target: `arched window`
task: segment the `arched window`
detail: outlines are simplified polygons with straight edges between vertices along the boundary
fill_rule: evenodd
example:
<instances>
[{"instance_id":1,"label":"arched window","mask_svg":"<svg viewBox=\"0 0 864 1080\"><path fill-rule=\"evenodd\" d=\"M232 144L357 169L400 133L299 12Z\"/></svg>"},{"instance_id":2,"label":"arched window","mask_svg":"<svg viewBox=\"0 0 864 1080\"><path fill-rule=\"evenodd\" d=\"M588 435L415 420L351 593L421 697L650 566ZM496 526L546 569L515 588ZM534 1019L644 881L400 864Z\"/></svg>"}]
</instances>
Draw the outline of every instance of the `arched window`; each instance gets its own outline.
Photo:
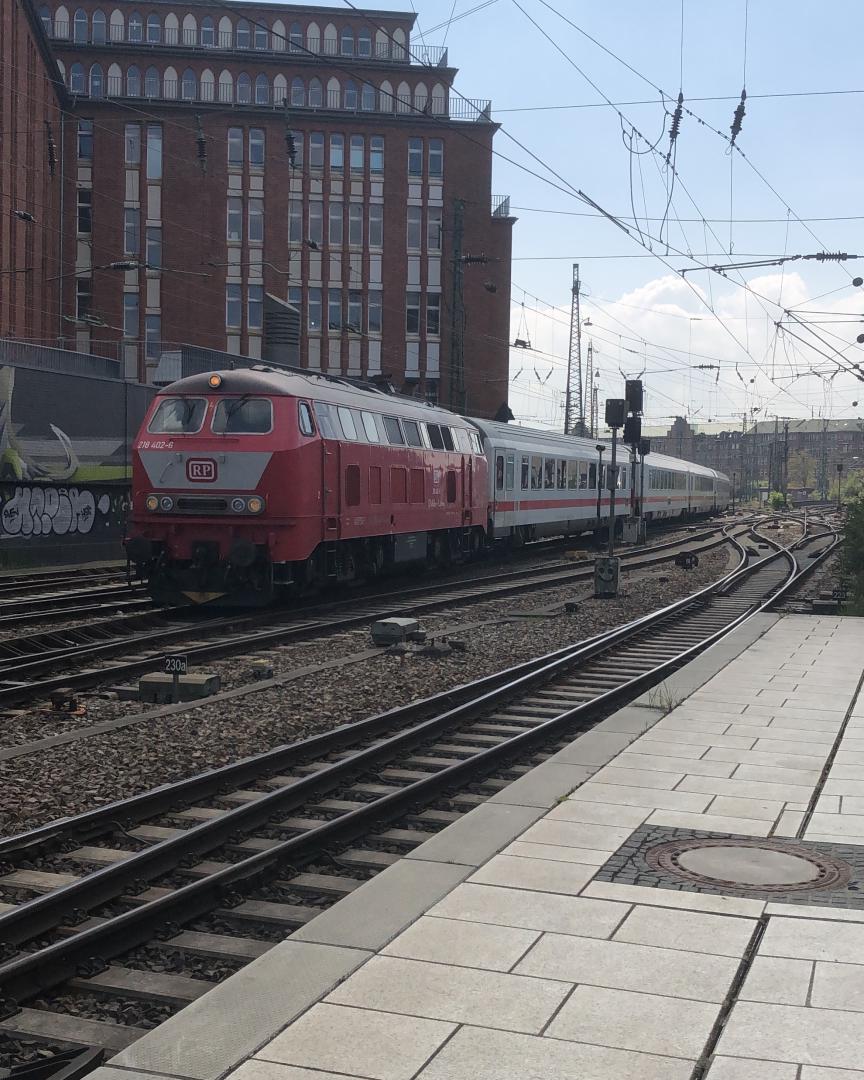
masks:
<instances>
[{"instance_id":1,"label":"arched window","mask_svg":"<svg viewBox=\"0 0 864 1080\"><path fill-rule=\"evenodd\" d=\"M375 41L375 55L376 59L388 59L390 55L390 42L388 36L382 29L376 30Z\"/></svg>"},{"instance_id":2,"label":"arched window","mask_svg":"<svg viewBox=\"0 0 864 1080\"><path fill-rule=\"evenodd\" d=\"M43 25L44 30L47 36L49 37L53 36L53 22L50 11L46 5L39 8L39 17Z\"/></svg>"},{"instance_id":3,"label":"arched window","mask_svg":"<svg viewBox=\"0 0 864 1080\"><path fill-rule=\"evenodd\" d=\"M73 41L76 43L87 43L89 30L87 14L81 9L77 9L74 14L73 31Z\"/></svg>"},{"instance_id":4,"label":"arched window","mask_svg":"<svg viewBox=\"0 0 864 1080\"><path fill-rule=\"evenodd\" d=\"M148 43L159 43L161 40L161 22L159 16L155 14L152 14L147 17L146 30L146 39Z\"/></svg>"},{"instance_id":5,"label":"arched window","mask_svg":"<svg viewBox=\"0 0 864 1080\"><path fill-rule=\"evenodd\" d=\"M395 105L392 85L387 79L380 85L379 96L379 109L383 112L392 112Z\"/></svg>"},{"instance_id":6,"label":"arched window","mask_svg":"<svg viewBox=\"0 0 864 1080\"><path fill-rule=\"evenodd\" d=\"M82 64L77 62L72 64L70 71L70 89L72 93L77 93L82 94L86 92L86 84L84 68Z\"/></svg>"},{"instance_id":7,"label":"arched window","mask_svg":"<svg viewBox=\"0 0 864 1080\"><path fill-rule=\"evenodd\" d=\"M361 94L361 109L364 111L375 111L376 107L376 103L377 93L374 85L370 83L364 83Z\"/></svg>"},{"instance_id":8,"label":"arched window","mask_svg":"<svg viewBox=\"0 0 864 1080\"><path fill-rule=\"evenodd\" d=\"M336 109L341 108L342 94L342 90L340 82L336 77L331 77L327 83L326 107Z\"/></svg>"},{"instance_id":9,"label":"arched window","mask_svg":"<svg viewBox=\"0 0 864 1080\"><path fill-rule=\"evenodd\" d=\"M408 83L404 81L399 84L397 92L396 111L402 113L409 112L411 105L411 91Z\"/></svg>"},{"instance_id":10,"label":"arched window","mask_svg":"<svg viewBox=\"0 0 864 1080\"><path fill-rule=\"evenodd\" d=\"M320 29L316 23L312 22L307 26L307 47L310 52L316 53L320 52L321 44L321 36Z\"/></svg>"},{"instance_id":11,"label":"arched window","mask_svg":"<svg viewBox=\"0 0 864 1080\"><path fill-rule=\"evenodd\" d=\"M392 38L392 55L394 60L406 60L406 51L405 47L406 41L406 36L403 29L397 28L394 32Z\"/></svg>"},{"instance_id":12,"label":"arched window","mask_svg":"<svg viewBox=\"0 0 864 1080\"><path fill-rule=\"evenodd\" d=\"M357 41L357 54L362 57L372 57L372 37L371 30L367 27L362 27L358 34Z\"/></svg>"},{"instance_id":13,"label":"arched window","mask_svg":"<svg viewBox=\"0 0 864 1080\"><path fill-rule=\"evenodd\" d=\"M200 97L202 101L211 102L215 100L215 79L213 73L210 69L206 69L201 73L200 84Z\"/></svg>"},{"instance_id":14,"label":"arched window","mask_svg":"<svg viewBox=\"0 0 864 1080\"><path fill-rule=\"evenodd\" d=\"M343 97L343 106L345 109L356 110L359 105L359 96L357 84L354 80L350 79L345 82Z\"/></svg>"},{"instance_id":15,"label":"arched window","mask_svg":"<svg viewBox=\"0 0 864 1080\"><path fill-rule=\"evenodd\" d=\"M155 67L151 66L145 71L144 91L145 96L149 98L157 98L161 97L161 81L159 72Z\"/></svg>"},{"instance_id":16,"label":"arched window","mask_svg":"<svg viewBox=\"0 0 864 1080\"><path fill-rule=\"evenodd\" d=\"M322 82L316 77L312 77L309 82L308 103L310 107L321 108L323 105L323 95Z\"/></svg>"},{"instance_id":17,"label":"arched window","mask_svg":"<svg viewBox=\"0 0 864 1080\"><path fill-rule=\"evenodd\" d=\"M422 111L426 110L429 98L427 88L424 82L420 82L415 86L414 93L414 108L418 111Z\"/></svg>"},{"instance_id":18,"label":"arched window","mask_svg":"<svg viewBox=\"0 0 864 1080\"><path fill-rule=\"evenodd\" d=\"M447 97L445 88L442 84L437 83L433 86L431 98L431 110L434 115L446 115L447 109Z\"/></svg>"},{"instance_id":19,"label":"arched window","mask_svg":"<svg viewBox=\"0 0 864 1080\"><path fill-rule=\"evenodd\" d=\"M224 16L219 20L218 29L217 45L221 48L232 48L234 43L233 24L229 18Z\"/></svg>"},{"instance_id":20,"label":"arched window","mask_svg":"<svg viewBox=\"0 0 864 1080\"><path fill-rule=\"evenodd\" d=\"M250 48L251 40L250 25L246 19L240 19L237 24L235 38L235 47L246 49Z\"/></svg>"},{"instance_id":21,"label":"arched window","mask_svg":"<svg viewBox=\"0 0 864 1080\"><path fill-rule=\"evenodd\" d=\"M292 80L291 89L291 95L290 104L295 107L303 107L306 103L306 99L305 86L302 78L296 77Z\"/></svg>"},{"instance_id":22,"label":"arched window","mask_svg":"<svg viewBox=\"0 0 864 1080\"><path fill-rule=\"evenodd\" d=\"M238 103L251 103L252 97L252 88L250 75L242 71L237 77L237 95L236 99Z\"/></svg>"},{"instance_id":23,"label":"arched window","mask_svg":"<svg viewBox=\"0 0 864 1080\"><path fill-rule=\"evenodd\" d=\"M121 67L116 63L112 63L108 68L105 83L106 93L108 97L122 96L124 92L124 82Z\"/></svg>"},{"instance_id":24,"label":"arched window","mask_svg":"<svg viewBox=\"0 0 864 1080\"><path fill-rule=\"evenodd\" d=\"M102 67L98 63L91 66L89 79L90 83L90 96L96 98L100 98L104 96L104 79Z\"/></svg>"},{"instance_id":25,"label":"arched window","mask_svg":"<svg viewBox=\"0 0 864 1080\"><path fill-rule=\"evenodd\" d=\"M275 51L285 51L287 43L285 25L281 19L275 19L272 25L270 47Z\"/></svg>"},{"instance_id":26,"label":"arched window","mask_svg":"<svg viewBox=\"0 0 864 1080\"><path fill-rule=\"evenodd\" d=\"M110 19L109 32L110 42L122 42L125 37L125 23L124 16L119 10L115 9L112 13Z\"/></svg>"},{"instance_id":27,"label":"arched window","mask_svg":"<svg viewBox=\"0 0 864 1080\"><path fill-rule=\"evenodd\" d=\"M286 77L280 73L274 77L273 88L273 104L280 105L286 103L288 96L288 89Z\"/></svg>"},{"instance_id":28,"label":"arched window","mask_svg":"<svg viewBox=\"0 0 864 1080\"><path fill-rule=\"evenodd\" d=\"M140 69L133 65L127 70L126 79L126 95L130 97L139 97L141 94L141 78Z\"/></svg>"},{"instance_id":29,"label":"arched window","mask_svg":"<svg viewBox=\"0 0 864 1080\"><path fill-rule=\"evenodd\" d=\"M330 22L324 29L322 50L325 55L336 55L338 52L338 33L335 26Z\"/></svg>"},{"instance_id":30,"label":"arched window","mask_svg":"<svg viewBox=\"0 0 864 1080\"><path fill-rule=\"evenodd\" d=\"M186 46L196 46L198 43L198 35L197 22L194 16L188 13L183 17L182 24L182 43Z\"/></svg>"},{"instance_id":31,"label":"arched window","mask_svg":"<svg viewBox=\"0 0 864 1080\"><path fill-rule=\"evenodd\" d=\"M304 37L303 30L300 24L295 22L291 25L289 34L290 52L302 52L304 49Z\"/></svg>"},{"instance_id":32,"label":"arched window","mask_svg":"<svg viewBox=\"0 0 864 1080\"><path fill-rule=\"evenodd\" d=\"M197 100L198 94L198 88L197 77L195 73L191 68L186 68L183 73L181 83L181 96L183 100L190 101Z\"/></svg>"},{"instance_id":33,"label":"arched window","mask_svg":"<svg viewBox=\"0 0 864 1080\"><path fill-rule=\"evenodd\" d=\"M224 70L219 77L219 82L218 86L219 92L219 101L225 103L229 103L233 101L233 77L230 71Z\"/></svg>"},{"instance_id":34,"label":"arched window","mask_svg":"<svg viewBox=\"0 0 864 1080\"><path fill-rule=\"evenodd\" d=\"M169 12L165 17L162 39L165 44L172 45L177 45L180 41L180 27L176 14Z\"/></svg>"},{"instance_id":35,"label":"arched window","mask_svg":"<svg viewBox=\"0 0 864 1080\"><path fill-rule=\"evenodd\" d=\"M163 73L163 96L169 99L178 97L178 78L177 73L173 66L169 66Z\"/></svg>"},{"instance_id":36,"label":"arched window","mask_svg":"<svg viewBox=\"0 0 864 1080\"><path fill-rule=\"evenodd\" d=\"M340 39L340 50L343 55L354 55L355 40L352 28L343 28Z\"/></svg>"},{"instance_id":37,"label":"arched window","mask_svg":"<svg viewBox=\"0 0 864 1080\"><path fill-rule=\"evenodd\" d=\"M134 12L129 16L128 25L128 40L131 42L141 42L143 39L143 22L142 17L138 12Z\"/></svg>"},{"instance_id":38,"label":"arched window","mask_svg":"<svg viewBox=\"0 0 864 1080\"><path fill-rule=\"evenodd\" d=\"M62 5L55 10L54 17L54 37L61 39L68 39L70 33L69 18L69 14L65 7Z\"/></svg>"},{"instance_id":39,"label":"arched window","mask_svg":"<svg viewBox=\"0 0 864 1080\"><path fill-rule=\"evenodd\" d=\"M202 18L200 32L200 40L202 46L213 46L216 44L214 23L210 16L206 16Z\"/></svg>"},{"instance_id":40,"label":"arched window","mask_svg":"<svg viewBox=\"0 0 864 1080\"><path fill-rule=\"evenodd\" d=\"M107 39L107 22L105 14L100 10L95 10L92 15L92 44L105 44Z\"/></svg>"},{"instance_id":41,"label":"arched window","mask_svg":"<svg viewBox=\"0 0 864 1080\"><path fill-rule=\"evenodd\" d=\"M256 77L255 84L255 104L267 105L270 104L270 89L268 77L264 74L260 74Z\"/></svg>"},{"instance_id":42,"label":"arched window","mask_svg":"<svg viewBox=\"0 0 864 1080\"><path fill-rule=\"evenodd\" d=\"M266 50L270 48L269 37L269 33L266 26L260 25L256 23L254 30L254 49Z\"/></svg>"}]
</instances>

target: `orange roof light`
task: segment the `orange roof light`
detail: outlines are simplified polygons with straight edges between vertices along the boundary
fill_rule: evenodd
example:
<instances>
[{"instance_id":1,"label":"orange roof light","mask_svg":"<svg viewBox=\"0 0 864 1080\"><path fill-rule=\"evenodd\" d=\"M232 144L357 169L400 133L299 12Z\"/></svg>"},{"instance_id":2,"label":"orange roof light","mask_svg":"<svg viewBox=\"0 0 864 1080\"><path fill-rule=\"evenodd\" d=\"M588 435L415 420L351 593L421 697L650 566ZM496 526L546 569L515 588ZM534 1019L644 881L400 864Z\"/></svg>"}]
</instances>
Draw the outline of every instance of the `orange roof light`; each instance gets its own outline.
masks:
<instances>
[{"instance_id":1,"label":"orange roof light","mask_svg":"<svg viewBox=\"0 0 864 1080\"><path fill-rule=\"evenodd\" d=\"M221 375L217 374L211 374L208 380L210 387L214 388L218 388L221 386L223 381Z\"/></svg>"}]
</instances>

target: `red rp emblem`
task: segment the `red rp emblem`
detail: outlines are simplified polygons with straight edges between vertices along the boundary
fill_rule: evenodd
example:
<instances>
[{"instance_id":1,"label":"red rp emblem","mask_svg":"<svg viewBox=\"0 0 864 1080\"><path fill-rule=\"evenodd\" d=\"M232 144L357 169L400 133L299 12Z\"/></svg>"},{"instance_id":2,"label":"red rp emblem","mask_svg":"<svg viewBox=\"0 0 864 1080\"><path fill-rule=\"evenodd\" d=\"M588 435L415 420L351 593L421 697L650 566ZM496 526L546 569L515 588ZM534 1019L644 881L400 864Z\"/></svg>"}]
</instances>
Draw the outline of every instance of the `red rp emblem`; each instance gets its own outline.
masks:
<instances>
[{"instance_id":1,"label":"red rp emblem","mask_svg":"<svg viewBox=\"0 0 864 1080\"><path fill-rule=\"evenodd\" d=\"M217 478L217 465L214 459L191 458L186 461L186 476L189 481L196 482L214 482Z\"/></svg>"}]
</instances>

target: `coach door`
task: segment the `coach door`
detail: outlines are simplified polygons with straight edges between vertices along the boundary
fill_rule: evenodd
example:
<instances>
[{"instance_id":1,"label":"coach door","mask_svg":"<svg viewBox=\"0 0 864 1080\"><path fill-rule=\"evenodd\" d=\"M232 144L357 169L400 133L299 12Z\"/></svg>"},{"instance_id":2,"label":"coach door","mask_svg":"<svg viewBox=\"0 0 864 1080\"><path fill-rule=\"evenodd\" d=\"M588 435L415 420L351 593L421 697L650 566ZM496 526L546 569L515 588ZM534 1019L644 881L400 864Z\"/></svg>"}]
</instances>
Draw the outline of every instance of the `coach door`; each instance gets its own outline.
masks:
<instances>
[{"instance_id":1,"label":"coach door","mask_svg":"<svg viewBox=\"0 0 864 1080\"><path fill-rule=\"evenodd\" d=\"M323 469L322 467L323 481L322 487L323 495L323 536L325 541L338 539L340 535L341 507L341 449L339 443L334 440L322 439Z\"/></svg>"}]
</instances>

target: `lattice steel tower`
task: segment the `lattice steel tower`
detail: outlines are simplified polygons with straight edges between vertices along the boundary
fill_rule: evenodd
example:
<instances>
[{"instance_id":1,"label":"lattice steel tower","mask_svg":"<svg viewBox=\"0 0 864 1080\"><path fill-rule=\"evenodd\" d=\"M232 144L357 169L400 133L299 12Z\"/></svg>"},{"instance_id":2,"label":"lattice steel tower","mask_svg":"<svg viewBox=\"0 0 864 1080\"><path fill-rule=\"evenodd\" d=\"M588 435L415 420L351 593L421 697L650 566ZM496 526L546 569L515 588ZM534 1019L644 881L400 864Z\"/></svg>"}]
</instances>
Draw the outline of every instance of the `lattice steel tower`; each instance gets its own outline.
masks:
<instances>
[{"instance_id":1,"label":"lattice steel tower","mask_svg":"<svg viewBox=\"0 0 864 1080\"><path fill-rule=\"evenodd\" d=\"M582 375L580 291L579 264L574 262L571 307L570 339L567 372L567 381L565 399L564 433L581 435L585 434L585 412L584 391Z\"/></svg>"}]
</instances>

